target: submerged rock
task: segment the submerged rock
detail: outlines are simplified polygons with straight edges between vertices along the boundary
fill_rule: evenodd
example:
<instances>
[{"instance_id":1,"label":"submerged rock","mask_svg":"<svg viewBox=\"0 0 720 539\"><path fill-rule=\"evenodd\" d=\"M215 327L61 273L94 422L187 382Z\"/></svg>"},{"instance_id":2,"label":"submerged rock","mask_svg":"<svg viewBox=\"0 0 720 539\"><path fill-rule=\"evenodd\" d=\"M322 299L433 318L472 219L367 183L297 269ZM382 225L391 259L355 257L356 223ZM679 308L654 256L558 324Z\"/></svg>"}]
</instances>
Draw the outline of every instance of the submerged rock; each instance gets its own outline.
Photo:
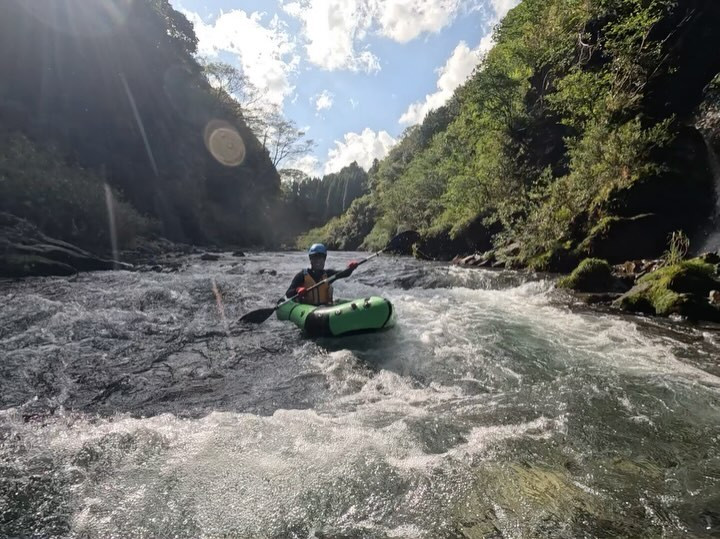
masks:
<instances>
[{"instance_id":1,"label":"submerged rock","mask_svg":"<svg viewBox=\"0 0 720 539\"><path fill-rule=\"evenodd\" d=\"M716 267L697 258L659 269L642 277L632 289L614 302L614 306L627 311L666 316L675 314L694 320L704 320L720 322L720 309L709 301L710 293L720 288L720 281L715 277Z\"/></svg>"}]
</instances>

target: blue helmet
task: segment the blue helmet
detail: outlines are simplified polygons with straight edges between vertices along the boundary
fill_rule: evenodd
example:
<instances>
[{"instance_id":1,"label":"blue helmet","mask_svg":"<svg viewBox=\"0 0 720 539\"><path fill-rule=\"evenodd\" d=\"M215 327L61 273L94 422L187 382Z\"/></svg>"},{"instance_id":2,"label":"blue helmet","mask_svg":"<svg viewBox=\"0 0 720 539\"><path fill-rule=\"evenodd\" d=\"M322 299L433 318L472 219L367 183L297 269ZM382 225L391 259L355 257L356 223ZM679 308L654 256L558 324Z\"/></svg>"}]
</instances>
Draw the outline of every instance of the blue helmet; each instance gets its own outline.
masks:
<instances>
[{"instance_id":1,"label":"blue helmet","mask_svg":"<svg viewBox=\"0 0 720 539\"><path fill-rule=\"evenodd\" d=\"M309 248L308 253L309 256L317 255L321 255L326 256L327 254L327 250L325 246L323 244L319 243L315 243Z\"/></svg>"}]
</instances>

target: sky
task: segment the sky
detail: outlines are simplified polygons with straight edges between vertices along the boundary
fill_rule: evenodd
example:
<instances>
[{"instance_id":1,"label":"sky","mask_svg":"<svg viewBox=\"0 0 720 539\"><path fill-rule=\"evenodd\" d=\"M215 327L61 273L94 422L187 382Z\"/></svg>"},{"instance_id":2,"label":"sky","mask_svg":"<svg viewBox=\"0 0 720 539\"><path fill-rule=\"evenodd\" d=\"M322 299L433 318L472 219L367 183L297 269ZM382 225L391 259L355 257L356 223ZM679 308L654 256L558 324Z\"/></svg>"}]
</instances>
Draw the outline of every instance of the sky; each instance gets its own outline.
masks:
<instances>
[{"instance_id":1,"label":"sky","mask_svg":"<svg viewBox=\"0 0 720 539\"><path fill-rule=\"evenodd\" d=\"M297 168L315 177L334 172L355 161L367 170L375 158L382 159L397 142L406 128L421 122L427 112L444 104L456 88L465 81L492 45L492 29L519 0L169 0L193 23L199 40L198 55L213 61L223 61L238 67L260 91L267 104L280 107L286 118L294 121L316 144L311 154L293 162L283 162L279 168Z\"/></svg>"}]
</instances>

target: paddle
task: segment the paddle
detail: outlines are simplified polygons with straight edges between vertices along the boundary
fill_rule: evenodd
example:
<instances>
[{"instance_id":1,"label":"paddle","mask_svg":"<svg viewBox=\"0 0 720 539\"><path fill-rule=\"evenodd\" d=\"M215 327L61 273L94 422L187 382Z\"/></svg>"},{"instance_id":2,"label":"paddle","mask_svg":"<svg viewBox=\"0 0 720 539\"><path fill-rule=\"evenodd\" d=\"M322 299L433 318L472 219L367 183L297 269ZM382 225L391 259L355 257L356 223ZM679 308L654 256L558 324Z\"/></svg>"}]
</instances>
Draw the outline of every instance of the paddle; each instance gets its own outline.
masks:
<instances>
[{"instance_id":1,"label":"paddle","mask_svg":"<svg viewBox=\"0 0 720 539\"><path fill-rule=\"evenodd\" d=\"M399 234L390 240L386 247L379 251L358 262L359 266L378 256L384 252L390 250L397 250L407 246L413 241L417 239L417 233L413 231L408 231ZM267 320L278 308L296 299L300 294L295 295L279 303L274 307L251 311L240 318L240 322L255 324L260 324ZM344 270L334 275L317 283L311 287L307 288L304 293L306 293L326 283L330 284L336 280L348 276L343 274Z\"/></svg>"}]
</instances>

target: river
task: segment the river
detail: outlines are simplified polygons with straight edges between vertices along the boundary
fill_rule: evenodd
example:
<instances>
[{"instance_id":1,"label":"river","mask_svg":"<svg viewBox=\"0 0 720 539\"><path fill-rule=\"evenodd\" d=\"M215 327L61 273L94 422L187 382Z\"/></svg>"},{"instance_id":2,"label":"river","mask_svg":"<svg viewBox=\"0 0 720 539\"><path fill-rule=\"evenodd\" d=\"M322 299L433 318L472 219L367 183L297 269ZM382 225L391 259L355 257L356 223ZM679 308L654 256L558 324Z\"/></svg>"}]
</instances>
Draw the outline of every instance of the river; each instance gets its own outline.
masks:
<instances>
[{"instance_id":1,"label":"river","mask_svg":"<svg viewBox=\"0 0 720 539\"><path fill-rule=\"evenodd\" d=\"M38 278L0 284L0 537L145 538L338 538L707 537L720 535L720 332L715 328L624 316L582 307L540 275L464 268L386 256L372 261L336 285L336 296L357 297L378 293L390 298L398 312L398 326L388 332L340 340L308 341L291 325L272 318L260 326L243 327L235 321L247 311L272 305L307 259L300 253L251 253L239 259L227 254L215 263L186 257L187 267L175 274L116 272L82 274L74 278ZM330 253L329 266L344 267L353 253Z\"/></svg>"}]
</instances>

